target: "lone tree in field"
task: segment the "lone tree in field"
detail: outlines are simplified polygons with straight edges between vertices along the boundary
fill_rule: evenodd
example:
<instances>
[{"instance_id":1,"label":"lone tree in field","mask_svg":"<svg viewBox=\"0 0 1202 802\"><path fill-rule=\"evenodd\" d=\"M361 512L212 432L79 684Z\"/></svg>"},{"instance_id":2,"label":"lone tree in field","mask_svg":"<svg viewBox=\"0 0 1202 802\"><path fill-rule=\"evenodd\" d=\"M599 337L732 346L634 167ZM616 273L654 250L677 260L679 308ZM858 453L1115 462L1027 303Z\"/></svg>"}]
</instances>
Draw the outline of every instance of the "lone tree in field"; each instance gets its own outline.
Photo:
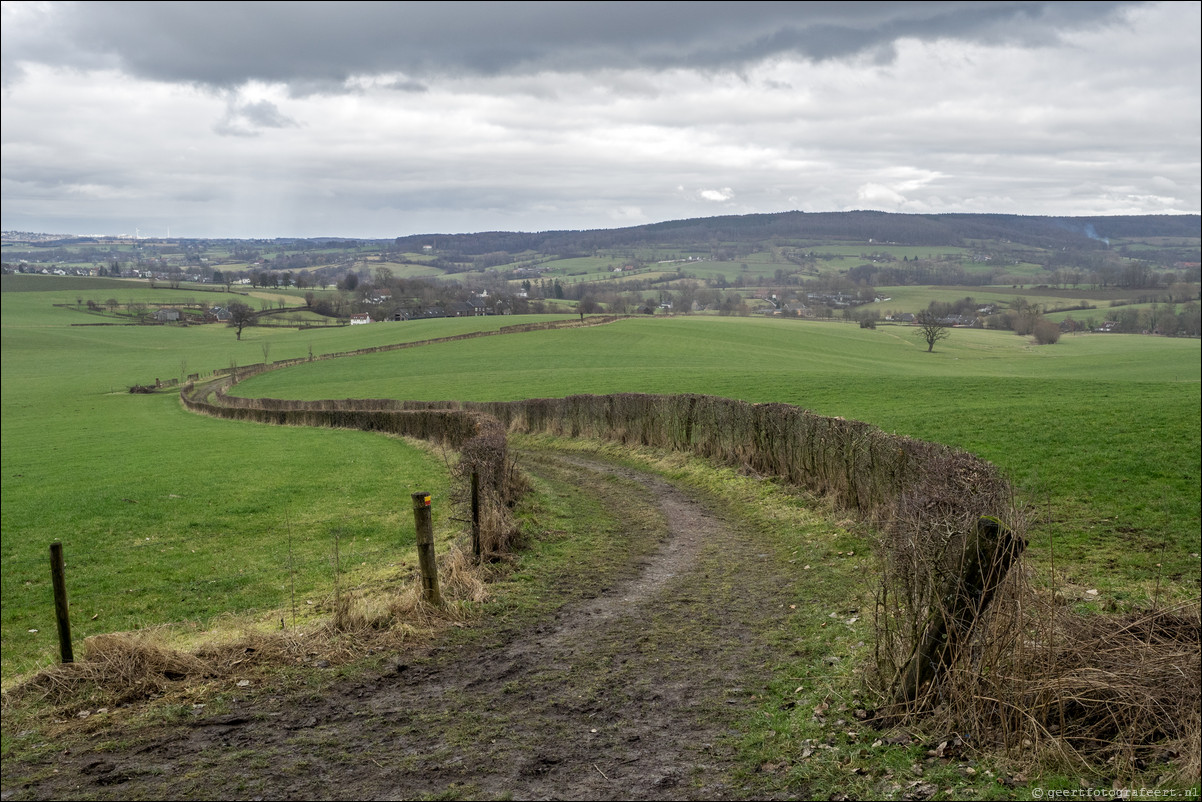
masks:
<instances>
[{"instance_id":1,"label":"lone tree in field","mask_svg":"<svg viewBox=\"0 0 1202 802\"><path fill-rule=\"evenodd\" d=\"M935 343L950 336L949 326L941 321L937 315L929 310L916 314L915 321L919 328L919 336L928 344L928 352L932 352Z\"/></svg>"},{"instance_id":2,"label":"lone tree in field","mask_svg":"<svg viewBox=\"0 0 1202 802\"><path fill-rule=\"evenodd\" d=\"M243 328L249 325L253 325L256 314L252 308L246 304L239 302L232 302L227 308L230 315L230 319L229 326L236 328L236 339L240 340L241 335Z\"/></svg>"}]
</instances>

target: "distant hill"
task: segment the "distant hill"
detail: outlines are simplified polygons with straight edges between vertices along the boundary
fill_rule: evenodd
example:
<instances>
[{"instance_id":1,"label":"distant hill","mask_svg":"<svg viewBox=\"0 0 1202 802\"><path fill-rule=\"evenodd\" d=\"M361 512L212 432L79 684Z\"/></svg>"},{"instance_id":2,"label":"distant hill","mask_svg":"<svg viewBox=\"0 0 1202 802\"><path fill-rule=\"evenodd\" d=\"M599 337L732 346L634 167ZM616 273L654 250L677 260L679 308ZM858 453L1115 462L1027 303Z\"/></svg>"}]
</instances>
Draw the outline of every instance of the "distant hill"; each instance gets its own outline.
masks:
<instances>
[{"instance_id":1,"label":"distant hill","mask_svg":"<svg viewBox=\"0 0 1202 802\"><path fill-rule=\"evenodd\" d=\"M424 246L470 255L502 251L515 254L526 250L546 253L587 252L601 248L628 247L685 242L716 242L731 243L777 239L790 243L804 244L806 240L841 240L927 246L963 246L979 240L1004 240L1042 248L1101 249L1112 239L1158 237L1198 238L1202 227L1202 215L1159 215L1096 217L1057 217L992 214L944 214L922 215L864 211L811 213L792 212L686 219L633 227L579 231L517 232L487 232L448 235L436 234L397 237L395 244L403 250L418 251Z\"/></svg>"},{"instance_id":2,"label":"distant hill","mask_svg":"<svg viewBox=\"0 0 1202 802\"><path fill-rule=\"evenodd\" d=\"M1202 236L1202 215L1157 215L1062 217L997 214L906 214L872 211L825 212L811 213L795 211L770 214L733 215L677 220L622 228L531 232L495 231L455 234L426 233L387 240L358 239L335 236L240 239L233 238L177 239L169 241L205 243L252 243L259 247L281 245L286 247L342 249L388 241L394 249L418 253L427 245L441 252L471 256L501 252L512 254L529 251L562 255L619 247L753 243L771 241L775 244L800 246L837 241L919 246L969 246L986 241L1002 241L1039 248L1083 250L1104 249L1113 239L1177 238L1196 239ZM6 231L1 233L5 248L15 245L42 249L92 245L129 244L130 238L59 235Z\"/></svg>"}]
</instances>

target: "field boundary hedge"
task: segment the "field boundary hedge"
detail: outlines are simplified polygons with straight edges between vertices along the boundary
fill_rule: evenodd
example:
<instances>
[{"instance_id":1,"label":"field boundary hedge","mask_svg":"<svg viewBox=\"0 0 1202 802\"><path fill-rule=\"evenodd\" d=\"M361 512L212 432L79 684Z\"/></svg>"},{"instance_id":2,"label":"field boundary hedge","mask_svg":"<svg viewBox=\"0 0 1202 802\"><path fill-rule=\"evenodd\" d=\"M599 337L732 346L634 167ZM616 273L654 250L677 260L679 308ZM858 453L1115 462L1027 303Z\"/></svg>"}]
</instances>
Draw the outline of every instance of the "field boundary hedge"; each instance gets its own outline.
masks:
<instances>
[{"instance_id":1,"label":"field boundary hedge","mask_svg":"<svg viewBox=\"0 0 1202 802\"><path fill-rule=\"evenodd\" d=\"M887 433L867 423L820 415L788 404L750 402L698 394L659 395L630 393L534 399L507 402L411 401L388 399L333 399L306 401L229 396L222 387L214 391L216 414L271 423L341 426L407 434L456 446L466 440L460 416L470 416L477 427L493 430L605 440L691 454L782 481L834 499L841 506L879 520L896 512L899 504L923 506L958 517L1002 514L999 503L1010 496L1009 482L994 465L970 453L934 443Z\"/></svg>"},{"instance_id":2,"label":"field boundary hedge","mask_svg":"<svg viewBox=\"0 0 1202 802\"><path fill-rule=\"evenodd\" d=\"M1004 515L1012 495L1009 483L996 466L970 453L942 445L890 433L863 422L819 415L796 406L779 403L756 403L699 394L662 395L626 393L501 402L409 401L390 399L331 399L312 401L237 397L226 392L236 383L259 373L310 362L504 334L611 323L619 316L597 316L580 321L554 321L503 327L495 331L477 332L213 371L216 380L200 385L188 382L180 395L187 408L215 416L277 424L343 427L400 434L441 443L461 451L476 436L503 442L508 431L601 439L688 453L779 480L831 498L840 506L879 522L898 519L903 510L973 525L980 516ZM500 475L501 466L477 466L488 473ZM502 444L498 459L507 458Z\"/></svg>"},{"instance_id":3,"label":"field boundary hedge","mask_svg":"<svg viewBox=\"0 0 1202 802\"><path fill-rule=\"evenodd\" d=\"M382 399L351 399L307 402L272 399L250 399L227 395L228 389L243 380L261 373L314 361L369 354L495 335L608 324L621 316L595 316L578 321L566 320L513 325L494 330L384 345L350 351L213 370L213 379L200 384L193 380L186 382L179 393L183 404L192 411L217 417L280 425L317 426L358 429L412 437L444 445L461 453L457 472L464 483L475 473L482 491L491 495L501 506L511 506L520 488L509 462L505 427L496 417L480 410L467 410L453 404L433 404ZM178 380L156 381L156 387L174 386Z\"/></svg>"}]
</instances>

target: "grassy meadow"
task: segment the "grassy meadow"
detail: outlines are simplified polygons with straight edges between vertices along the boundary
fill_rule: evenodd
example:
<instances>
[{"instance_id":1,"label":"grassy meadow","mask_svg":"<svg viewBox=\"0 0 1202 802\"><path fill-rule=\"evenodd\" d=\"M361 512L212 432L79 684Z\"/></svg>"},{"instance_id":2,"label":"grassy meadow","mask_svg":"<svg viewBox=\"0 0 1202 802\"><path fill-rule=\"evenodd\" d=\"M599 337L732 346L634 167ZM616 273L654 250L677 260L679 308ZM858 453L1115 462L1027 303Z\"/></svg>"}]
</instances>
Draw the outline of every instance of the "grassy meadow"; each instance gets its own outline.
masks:
<instances>
[{"instance_id":1,"label":"grassy meadow","mask_svg":"<svg viewBox=\"0 0 1202 802\"><path fill-rule=\"evenodd\" d=\"M1099 588L1103 605L1141 604L1154 595L1197 598L1199 585L1199 341L1124 335L1075 335L1043 348L1009 332L956 330L930 354L911 328L885 325L873 331L843 324L754 319L685 317L629 320L601 328L534 333L439 345L305 366L260 376L239 386L239 394L306 399L356 397L493 400L631 391L661 393L698 392L762 402L778 401L873 423L886 430L964 448L997 463L1011 475L1034 519L1032 550L1038 564L1058 566L1057 581L1071 598Z\"/></svg>"},{"instance_id":2,"label":"grassy meadow","mask_svg":"<svg viewBox=\"0 0 1202 802\"><path fill-rule=\"evenodd\" d=\"M226 326L73 326L103 319L52 304L104 299L116 291L123 302L178 302L180 293L112 280L5 276L2 294L2 508L0 545L3 569L1 626L3 683L58 658L47 548L55 539L64 542L75 641L95 633L179 623L178 633L210 628L230 613L291 618L294 592L298 618L325 605L331 592L335 536L346 585L409 574L414 565L410 492L425 489L437 493L448 485L444 457L398 440L359 432L289 429L214 420L184 412L175 393L130 395L127 387L237 364L303 356L497 327L513 319L448 320L322 330L246 329L240 343ZM458 530L445 506L435 506L435 521L444 537Z\"/></svg>"},{"instance_id":3,"label":"grassy meadow","mask_svg":"<svg viewBox=\"0 0 1202 802\"><path fill-rule=\"evenodd\" d=\"M246 329L240 342L224 326L78 326L100 318L52 305L111 297L153 304L177 300L179 294L124 282L76 284L64 278L4 277L2 302L3 584L3 683L56 659L47 544L64 541L76 641L94 633L177 623L176 633L219 627L225 615L291 619L294 594L300 617L329 601L335 537L347 584L405 579L414 571L409 492L448 486L444 457L403 441L358 432L280 428L202 418L182 411L175 394L129 395L127 386L225 367L437 337L525 322L533 318L450 319L320 330ZM238 387L242 394L303 398L377 397L485 400L623 391L708 393L756 401L781 401L877 424L888 430L968 448L1009 471L1038 518L1032 550L1042 566L1053 553L1066 593L1099 587L1101 604L1141 604L1154 594L1192 599L1198 596L1199 506L1199 341L1121 335L1064 337L1056 346L1038 348L1011 333L957 330L930 355L909 328L756 319L686 318L631 319L608 326L485 338L305 365L256 377ZM461 527L436 503L436 524L442 542Z\"/></svg>"}]
</instances>

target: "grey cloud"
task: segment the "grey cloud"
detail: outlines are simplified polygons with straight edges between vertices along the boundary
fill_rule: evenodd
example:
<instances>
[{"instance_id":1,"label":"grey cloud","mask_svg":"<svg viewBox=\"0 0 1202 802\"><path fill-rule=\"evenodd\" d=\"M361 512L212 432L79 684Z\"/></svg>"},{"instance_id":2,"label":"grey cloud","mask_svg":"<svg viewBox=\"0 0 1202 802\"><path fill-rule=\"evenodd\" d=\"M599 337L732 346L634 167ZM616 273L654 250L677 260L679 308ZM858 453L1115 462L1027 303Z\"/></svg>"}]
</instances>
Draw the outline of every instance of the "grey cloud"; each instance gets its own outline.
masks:
<instances>
[{"instance_id":1,"label":"grey cloud","mask_svg":"<svg viewBox=\"0 0 1202 802\"><path fill-rule=\"evenodd\" d=\"M297 127L298 123L282 113L274 103L264 100L240 103L231 101L225 115L214 126L215 133L226 136L258 136L262 128L279 128Z\"/></svg>"},{"instance_id":2,"label":"grey cloud","mask_svg":"<svg viewBox=\"0 0 1202 802\"><path fill-rule=\"evenodd\" d=\"M277 128L294 127L298 124L281 113L276 105L268 101L241 104L238 110L239 115L250 124L260 127Z\"/></svg>"},{"instance_id":3,"label":"grey cloud","mask_svg":"<svg viewBox=\"0 0 1202 802\"><path fill-rule=\"evenodd\" d=\"M429 87L422 83L416 81L406 80L399 80L389 82L384 86L395 91L411 93L424 93L429 91Z\"/></svg>"},{"instance_id":4,"label":"grey cloud","mask_svg":"<svg viewBox=\"0 0 1202 802\"><path fill-rule=\"evenodd\" d=\"M160 224L190 235L237 236L329 235L382 236L425 231L580 228L727 213L852 208L1069 214L1198 210L1198 4L925 3L241 4L9 4L2 6L5 67L25 68L3 92L3 212L5 227L50 231L121 232Z\"/></svg>"},{"instance_id":5,"label":"grey cloud","mask_svg":"<svg viewBox=\"0 0 1202 802\"><path fill-rule=\"evenodd\" d=\"M775 56L791 55L820 61L864 54L887 61L899 37L947 38L1035 45L1057 40L1061 32L1106 22L1131 3L1002 2L620 3L601 2L563 3L287 3L253 2L155 3L90 2L54 4L6 16L4 39L5 81L18 79L22 61L86 68L112 64L142 78L229 88L254 80L295 84L303 94L331 88L358 74L404 73L407 77L397 88L420 88L417 77L607 68L659 68L734 69Z\"/></svg>"}]
</instances>

